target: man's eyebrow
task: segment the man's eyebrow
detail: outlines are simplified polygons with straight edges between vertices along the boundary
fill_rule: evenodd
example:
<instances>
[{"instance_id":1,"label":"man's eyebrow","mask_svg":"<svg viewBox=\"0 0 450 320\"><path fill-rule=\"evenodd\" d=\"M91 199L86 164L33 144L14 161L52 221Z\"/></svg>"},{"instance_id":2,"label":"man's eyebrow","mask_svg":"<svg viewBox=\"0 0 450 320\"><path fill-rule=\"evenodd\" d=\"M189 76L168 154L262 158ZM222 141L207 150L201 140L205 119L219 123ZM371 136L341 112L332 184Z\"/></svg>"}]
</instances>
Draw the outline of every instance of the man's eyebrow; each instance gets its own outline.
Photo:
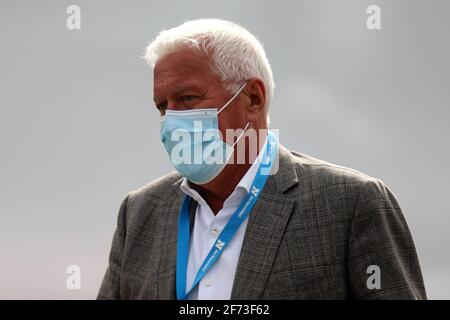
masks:
<instances>
[{"instance_id":1,"label":"man's eyebrow","mask_svg":"<svg viewBox=\"0 0 450 320\"><path fill-rule=\"evenodd\" d=\"M200 90L200 87L196 85L192 84L188 85L177 85L172 91L172 95L180 95L188 91L196 91Z\"/></svg>"},{"instance_id":2,"label":"man's eyebrow","mask_svg":"<svg viewBox=\"0 0 450 320\"><path fill-rule=\"evenodd\" d=\"M189 91L200 91L201 89L201 87L197 85L193 84L188 84L190 85L176 85L174 89L172 91L171 89L170 95L177 96ZM154 103L155 102L162 100L158 96L154 96L153 99Z\"/></svg>"}]
</instances>

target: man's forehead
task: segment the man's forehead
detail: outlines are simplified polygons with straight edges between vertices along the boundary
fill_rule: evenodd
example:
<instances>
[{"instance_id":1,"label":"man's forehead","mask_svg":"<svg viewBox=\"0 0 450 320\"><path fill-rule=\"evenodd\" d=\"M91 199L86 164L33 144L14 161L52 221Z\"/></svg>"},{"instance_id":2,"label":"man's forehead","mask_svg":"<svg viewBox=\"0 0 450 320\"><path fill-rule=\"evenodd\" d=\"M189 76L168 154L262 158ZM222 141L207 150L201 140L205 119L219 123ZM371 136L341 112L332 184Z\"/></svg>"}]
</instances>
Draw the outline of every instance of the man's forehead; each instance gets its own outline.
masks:
<instances>
[{"instance_id":1,"label":"man's forehead","mask_svg":"<svg viewBox=\"0 0 450 320\"><path fill-rule=\"evenodd\" d=\"M160 96L181 94L182 93L189 90L194 90L205 91L213 83L220 81L220 77L211 70L208 59L204 56L196 55L191 52L184 51L172 53L163 58L155 64L154 75L154 94L156 99Z\"/></svg>"},{"instance_id":2,"label":"man's forehead","mask_svg":"<svg viewBox=\"0 0 450 320\"><path fill-rule=\"evenodd\" d=\"M210 73L210 67L209 60L207 56L199 53L192 50L183 50L170 53L160 59L156 64L154 70L154 74L155 78L162 77L169 75L181 75L189 73Z\"/></svg>"}]
</instances>

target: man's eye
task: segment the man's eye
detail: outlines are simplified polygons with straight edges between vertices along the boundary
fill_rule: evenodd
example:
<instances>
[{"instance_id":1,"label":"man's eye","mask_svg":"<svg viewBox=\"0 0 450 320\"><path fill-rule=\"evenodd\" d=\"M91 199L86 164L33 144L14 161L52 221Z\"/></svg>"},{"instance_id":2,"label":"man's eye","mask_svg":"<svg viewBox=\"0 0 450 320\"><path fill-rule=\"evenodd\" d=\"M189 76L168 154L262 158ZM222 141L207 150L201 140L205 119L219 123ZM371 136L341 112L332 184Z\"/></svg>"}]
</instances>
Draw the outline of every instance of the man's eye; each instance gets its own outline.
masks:
<instances>
[{"instance_id":1,"label":"man's eye","mask_svg":"<svg viewBox=\"0 0 450 320\"><path fill-rule=\"evenodd\" d=\"M187 95L180 97L180 101L185 102L189 102L193 101L196 97L191 95Z\"/></svg>"}]
</instances>

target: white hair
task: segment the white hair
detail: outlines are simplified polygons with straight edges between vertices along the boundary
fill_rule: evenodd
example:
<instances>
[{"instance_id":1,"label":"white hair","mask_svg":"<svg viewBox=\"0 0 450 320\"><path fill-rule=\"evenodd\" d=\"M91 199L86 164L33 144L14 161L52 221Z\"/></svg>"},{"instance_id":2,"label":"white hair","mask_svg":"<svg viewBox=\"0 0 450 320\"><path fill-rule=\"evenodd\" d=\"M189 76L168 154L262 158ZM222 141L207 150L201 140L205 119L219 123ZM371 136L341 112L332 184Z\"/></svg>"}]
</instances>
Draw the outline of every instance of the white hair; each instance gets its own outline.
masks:
<instances>
[{"instance_id":1,"label":"white hair","mask_svg":"<svg viewBox=\"0 0 450 320\"><path fill-rule=\"evenodd\" d=\"M166 55L185 47L189 47L194 48L206 54L210 57L212 70L216 72L220 77L223 83L225 80L232 83L226 87L232 93L236 93L242 83L242 81L253 77L259 77L264 83L266 91L266 106L269 106L273 96L274 86L274 82L271 67L262 45L258 39L246 29L232 22L218 19L199 19L185 22L177 27L162 31L159 34L150 44L146 49L145 60L154 67L157 62Z\"/></svg>"}]
</instances>

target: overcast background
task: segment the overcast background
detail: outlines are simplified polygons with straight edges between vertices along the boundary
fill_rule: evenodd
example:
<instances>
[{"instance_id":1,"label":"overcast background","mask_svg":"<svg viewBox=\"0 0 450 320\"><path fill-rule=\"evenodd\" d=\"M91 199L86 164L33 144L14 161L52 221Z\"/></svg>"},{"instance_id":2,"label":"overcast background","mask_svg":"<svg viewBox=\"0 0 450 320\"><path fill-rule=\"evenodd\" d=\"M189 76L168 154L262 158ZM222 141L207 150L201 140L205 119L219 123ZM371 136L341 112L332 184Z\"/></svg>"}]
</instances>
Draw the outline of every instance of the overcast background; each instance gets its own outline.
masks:
<instances>
[{"instance_id":1,"label":"overcast background","mask_svg":"<svg viewBox=\"0 0 450 320\"><path fill-rule=\"evenodd\" d=\"M262 41L273 68L276 86L271 116L273 128L280 128L280 141L289 148L331 162L356 169L384 181L398 198L416 243L429 298L450 300L450 220L448 200L450 189L449 112L450 90L450 0L342 1L245 1L241 0L213 1L11 1L1 0L0 5L0 299L95 299L105 270L119 206L127 193L173 169L159 141L159 117L152 104L152 70L141 58L147 45L159 31L175 26L189 19L213 17L231 20L245 26ZM369 31L366 26L366 9L371 3L381 7L381 30ZM70 265L80 265L82 274L81 290L68 290L66 268ZM71 3L81 7L81 30L68 30L66 9Z\"/></svg>"}]
</instances>

